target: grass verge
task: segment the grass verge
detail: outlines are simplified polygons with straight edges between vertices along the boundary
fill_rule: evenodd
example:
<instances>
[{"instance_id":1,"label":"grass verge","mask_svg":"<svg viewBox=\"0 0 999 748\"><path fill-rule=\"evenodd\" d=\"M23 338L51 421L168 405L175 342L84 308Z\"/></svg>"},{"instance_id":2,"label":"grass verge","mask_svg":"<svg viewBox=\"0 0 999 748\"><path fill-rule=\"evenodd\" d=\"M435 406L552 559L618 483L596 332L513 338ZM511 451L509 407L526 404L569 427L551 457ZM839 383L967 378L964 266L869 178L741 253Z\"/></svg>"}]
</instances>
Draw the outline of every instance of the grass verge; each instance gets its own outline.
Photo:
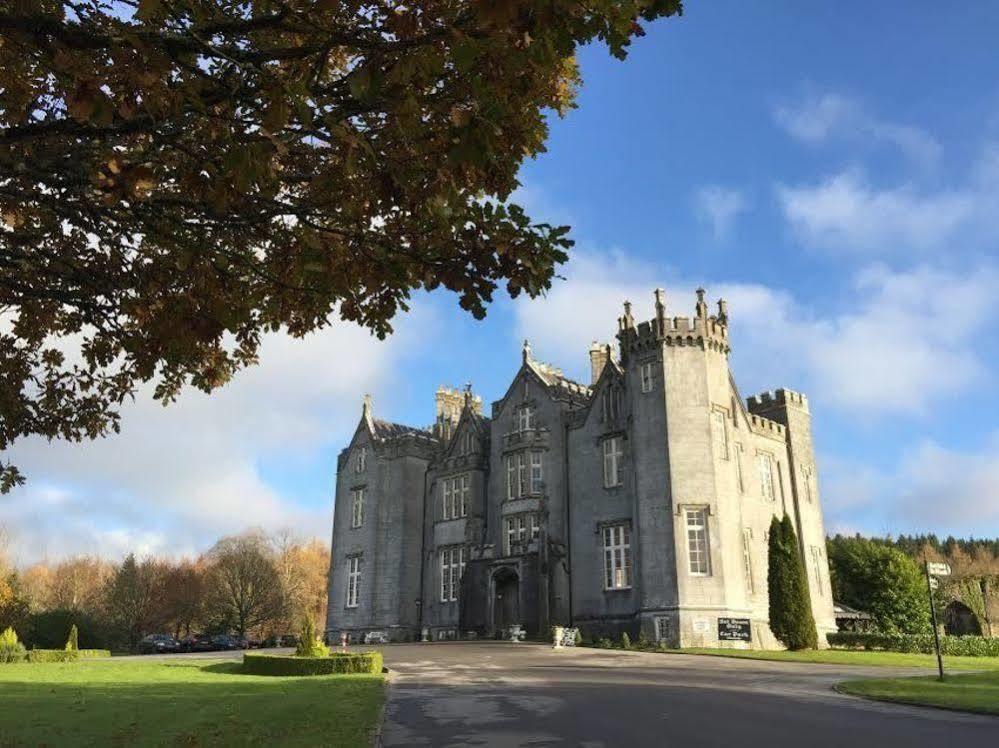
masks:
<instances>
[{"instance_id":1,"label":"grass verge","mask_svg":"<svg viewBox=\"0 0 999 748\"><path fill-rule=\"evenodd\" d=\"M842 665L936 668L936 656L927 654L827 649L823 650L779 651L743 650L708 648L686 648L688 649L666 650L671 653L704 655L750 659ZM999 671L999 658L954 656L944 656L945 669L980 671Z\"/></svg>"},{"instance_id":2,"label":"grass verge","mask_svg":"<svg viewBox=\"0 0 999 748\"><path fill-rule=\"evenodd\" d=\"M71 663L0 664L0 732L2 745L228 745L369 746L385 696L382 675L341 675L275 678L240 673L241 663L194 660L148 663L96 660Z\"/></svg>"},{"instance_id":3,"label":"grass verge","mask_svg":"<svg viewBox=\"0 0 999 748\"><path fill-rule=\"evenodd\" d=\"M982 673L947 675L942 683L934 677L922 677L852 680L838 684L837 688L846 693L885 701L917 705L926 705L987 714L999 715L999 671Z\"/></svg>"}]
</instances>

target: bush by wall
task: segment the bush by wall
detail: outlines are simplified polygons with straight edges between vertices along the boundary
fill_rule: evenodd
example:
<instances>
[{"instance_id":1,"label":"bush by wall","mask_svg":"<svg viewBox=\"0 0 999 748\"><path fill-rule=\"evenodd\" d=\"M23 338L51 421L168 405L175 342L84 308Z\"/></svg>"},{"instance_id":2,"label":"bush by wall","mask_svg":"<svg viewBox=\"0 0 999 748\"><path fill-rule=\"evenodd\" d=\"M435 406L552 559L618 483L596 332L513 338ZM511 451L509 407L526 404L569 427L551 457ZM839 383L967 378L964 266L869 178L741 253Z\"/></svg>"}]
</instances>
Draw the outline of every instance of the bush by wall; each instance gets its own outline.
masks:
<instances>
[{"instance_id":1,"label":"bush by wall","mask_svg":"<svg viewBox=\"0 0 999 748\"><path fill-rule=\"evenodd\" d=\"M934 638L932 633L915 634L838 632L828 634L827 639L830 646L836 648L890 651L894 652L931 654L935 652ZM990 638L979 636L941 636L941 650L943 654L957 656L999 657L999 638Z\"/></svg>"},{"instance_id":2,"label":"bush by wall","mask_svg":"<svg viewBox=\"0 0 999 748\"><path fill-rule=\"evenodd\" d=\"M361 653L335 653L325 657L307 657L257 654L244 654L243 663L243 672L260 675L298 676L359 673L381 673L383 668L383 655L379 652L365 652Z\"/></svg>"},{"instance_id":3,"label":"bush by wall","mask_svg":"<svg viewBox=\"0 0 999 748\"><path fill-rule=\"evenodd\" d=\"M54 662L73 662L79 660L80 654L78 650L53 649L33 649L28 651L27 656L28 661L33 663Z\"/></svg>"}]
</instances>

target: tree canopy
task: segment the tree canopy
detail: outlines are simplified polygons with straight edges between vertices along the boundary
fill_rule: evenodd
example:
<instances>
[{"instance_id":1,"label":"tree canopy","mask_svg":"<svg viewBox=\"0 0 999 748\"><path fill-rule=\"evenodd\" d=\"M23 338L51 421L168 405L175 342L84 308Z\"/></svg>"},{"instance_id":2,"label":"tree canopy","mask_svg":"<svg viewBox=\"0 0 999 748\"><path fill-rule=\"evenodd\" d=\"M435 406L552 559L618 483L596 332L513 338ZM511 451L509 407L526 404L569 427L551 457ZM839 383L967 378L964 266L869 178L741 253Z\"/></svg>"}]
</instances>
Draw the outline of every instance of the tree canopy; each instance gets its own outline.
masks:
<instances>
[{"instance_id":1,"label":"tree canopy","mask_svg":"<svg viewBox=\"0 0 999 748\"><path fill-rule=\"evenodd\" d=\"M646 22L682 12L678 0L82 0L10 0L0 12L0 451L25 434L81 440L118 430L118 407L143 382L155 382L155 397L167 403L187 384L209 392L254 361L262 333L281 329L298 336L343 319L385 336L415 290L443 287L458 294L460 306L479 318L501 284L510 295L543 293L571 245L566 228L533 222L519 206L507 202L523 160L544 151L547 112L571 108L578 75L574 55L579 45L600 41L619 59ZM15 465L0 466L0 490L23 481Z\"/></svg>"}]
</instances>

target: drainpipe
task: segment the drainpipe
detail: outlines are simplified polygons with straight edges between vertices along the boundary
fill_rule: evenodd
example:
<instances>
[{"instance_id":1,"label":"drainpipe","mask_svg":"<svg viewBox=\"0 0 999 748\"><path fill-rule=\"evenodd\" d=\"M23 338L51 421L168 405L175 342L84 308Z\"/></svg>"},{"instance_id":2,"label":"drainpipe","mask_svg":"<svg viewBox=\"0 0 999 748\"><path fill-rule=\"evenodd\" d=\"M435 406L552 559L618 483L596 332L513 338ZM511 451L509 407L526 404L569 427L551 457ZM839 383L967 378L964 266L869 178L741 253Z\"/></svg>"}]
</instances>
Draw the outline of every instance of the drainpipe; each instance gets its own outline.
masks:
<instances>
[{"instance_id":1,"label":"drainpipe","mask_svg":"<svg viewBox=\"0 0 999 748\"><path fill-rule=\"evenodd\" d=\"M566 541L568 588L569 625L571 628L574 624L573 602L572 563L571 546L572 542L571 509L569 475L569 450L568 446L569 430L569 423L567 419L563 421L563 451L564 455L563 464L563 474L565 502L566 532Z\"/></svg>"},{"instance_id":2,"label":"drainpipe","mask_svg":"<svg viewBox=\"0 0 999 748\"><path fill-rule=\"evenodd\" d=\"M424 582L426 563L427 560L425 556L427 529L427 502L429 469L425 469L424 472L424 491L422 507L421 528L420 576L419 599L419 603L417 606L417 622L416 641L422 640L424 600ZM429 460L427 467L429 468Z\"/></svg>"}]
</instances>

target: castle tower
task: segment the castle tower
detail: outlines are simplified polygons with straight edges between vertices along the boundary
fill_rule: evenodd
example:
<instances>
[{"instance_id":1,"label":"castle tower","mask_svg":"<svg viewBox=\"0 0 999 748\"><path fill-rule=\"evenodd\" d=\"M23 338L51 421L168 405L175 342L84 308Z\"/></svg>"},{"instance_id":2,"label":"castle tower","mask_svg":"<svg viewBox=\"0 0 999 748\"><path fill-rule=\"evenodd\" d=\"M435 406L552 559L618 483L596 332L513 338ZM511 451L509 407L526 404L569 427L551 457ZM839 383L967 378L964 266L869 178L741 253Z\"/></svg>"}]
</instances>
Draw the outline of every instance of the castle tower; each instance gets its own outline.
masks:
<instances>
[{"instance_id":1,"label":"castle tower","mask_svg":"<svg viewBox=\"0 0 999 748\"><path fill-rule=\"evenodd\" d=\"M751 413L782 424L785 428L791 489L791 500L785 508L795 522L803 561L807 572L813 612L819 632L836 632L822 514L819 497L809 405L805 395L786 389L778 389L773 393L767 392L748 398L747 407Z\"/></svg>"},{"instance_id":2,"label":"castle tower","mask_svg":"<svg viewBox=\"0 0 999 748\"><path fill-rule=\"evenodd\" d=\"M727 317L709 316L703 288L697 291L694 317L666 317L665 292L655 290L655 318L635 325L629 307L618 321L622 364L625 368L633 416L633 432L628 449L636 472L636 534L641 550L641 578L668 580L667 586L643 584L641 605L653 618L642 623L649 636L695 646L705 621L717 618L719 609L732 605L732 615L749 615L743 590L741 568L724 549L741 547L741 518L729 432L733 421ZM688 540L693 532L706 546L692 554Z\"/></svg>"}]
</instances>

